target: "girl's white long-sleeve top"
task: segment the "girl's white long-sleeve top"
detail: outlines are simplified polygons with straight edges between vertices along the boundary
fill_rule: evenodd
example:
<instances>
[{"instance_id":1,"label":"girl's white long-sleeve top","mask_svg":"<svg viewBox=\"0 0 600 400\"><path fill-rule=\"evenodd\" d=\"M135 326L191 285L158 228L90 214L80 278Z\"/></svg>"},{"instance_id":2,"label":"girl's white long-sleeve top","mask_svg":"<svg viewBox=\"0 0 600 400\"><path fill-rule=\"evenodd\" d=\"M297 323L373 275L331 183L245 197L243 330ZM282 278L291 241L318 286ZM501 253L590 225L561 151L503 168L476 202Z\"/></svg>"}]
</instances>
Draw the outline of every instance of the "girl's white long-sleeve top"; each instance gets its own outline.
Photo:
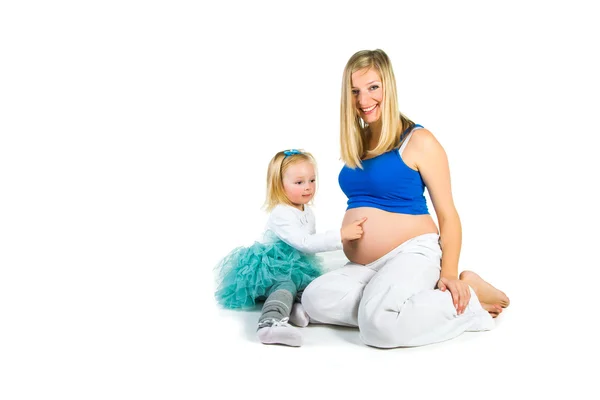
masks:
<instances>
[{"instance_id":1,"label":"girl's white long-sleeve top","mask_svg":"<svg viewBox=\"0 0 600 400\"><path fill-rule=\"evenodd\" d=\"M301 211L294 207L286 205L277 205L272 211L268 219L266 229L271 231L277 235L281 240L298 250L305 253L314 253L338 250L342 249L341 234L339 230L333 230L322 233L316 233L316 226L315 217L312 211L308 205L304 205L304 211Z\"/></svg>"}]
</instances>

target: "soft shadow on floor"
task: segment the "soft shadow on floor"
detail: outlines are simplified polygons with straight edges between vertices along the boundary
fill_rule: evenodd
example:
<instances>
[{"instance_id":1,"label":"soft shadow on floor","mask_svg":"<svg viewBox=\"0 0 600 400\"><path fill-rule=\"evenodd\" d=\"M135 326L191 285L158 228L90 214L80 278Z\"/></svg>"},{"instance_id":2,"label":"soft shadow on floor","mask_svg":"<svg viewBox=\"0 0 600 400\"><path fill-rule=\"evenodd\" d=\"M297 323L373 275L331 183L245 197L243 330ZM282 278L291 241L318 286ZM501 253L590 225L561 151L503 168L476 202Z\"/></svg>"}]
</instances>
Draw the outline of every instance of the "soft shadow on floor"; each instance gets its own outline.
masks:
<instances>
[{"instance_id":1,"label":"soft shadow on floor","mask_svg":"<svg viewBox=\"0 0 600 400\"><path fill-rule=\"evenodd\" d=\"M297 328L302 331L305 345L311 346L330 345L339 345L346 343L359 347L377 349L369 346L362 342L358 328L321 324L311 324L307 327L303 328ZM232 310L220 309L219 314L223 317L233 320L240 328L242 335L248 342L259 343L256 335L258 320L261 314L262 303L258 303L254 308L243 310ZM481 335L477 332L467 332L452 340L460 342L475 340ZM504 313L495 319L497 329L501 325L504 315ZM398 349L415 349L420 347L403 347ZM434 347L438 345L443 345L443 343L428 345ZM394 350L392 349L379 349L382 350Z\"/></svg>"},{"instance_id":2,"label":"soft shadow on floor","mask_svg":"<svg viewBox=\"0 0 600 400\"><path fill-rule=\"evenodd\" d=\"M303 328L299 328L303 333L304 337L308 343L339 342L340 338L344 342L353 344L354 345L365 346L359 338L359 332L357 328L320 324L311 324L307 327ZM253 342L258 342L256 335L258 320L261 314L262 302L253 308L242 310L229 310L223 309L219 310L219 314L223 317L237 321L240 325L242 333L246 340Z\"/></svg>"}]
</instances>

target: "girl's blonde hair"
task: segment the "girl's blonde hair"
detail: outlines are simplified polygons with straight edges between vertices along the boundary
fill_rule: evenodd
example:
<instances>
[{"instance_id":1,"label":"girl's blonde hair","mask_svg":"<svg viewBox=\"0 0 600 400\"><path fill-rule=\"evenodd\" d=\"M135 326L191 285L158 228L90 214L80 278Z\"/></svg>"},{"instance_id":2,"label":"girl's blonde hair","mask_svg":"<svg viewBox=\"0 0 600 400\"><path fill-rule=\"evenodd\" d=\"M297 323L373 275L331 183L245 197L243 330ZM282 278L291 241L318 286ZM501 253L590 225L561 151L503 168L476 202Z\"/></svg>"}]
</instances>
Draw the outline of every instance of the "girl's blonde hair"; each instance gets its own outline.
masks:
<instances>
[{"instance_id":1,"label":"girl's blonde hair","mask_svg":"<svg viewBox=\"0 0 600 400\"><path fill-rule=\"evenodd\" d=\"M306 161L311 163L315 169L315 175L317 167L315 159L310 153L296 150L279 151L271 160L268 167L267 176L267 190L265 204L266 211L270 211L276 206L280 204L293 205L286 195L283 183L283 176L289 167L300 162Z\"/></svg>"},{"instance_id":2,"label":"girl's blonde hair","mask_svg":"<svg viewBox=\"0 0 600 400\"><path fill-rule=\"evenodd\" d=\"M400 146L402 132L413 127L415 123L399 112L395 78L390 60L384 51L378 49L374 50L363 50L356 53L349 59L344 70L342 83L341 100L340 136L342 161L350 168L362 168L361 159L367 156L376 156ZM376 147L372 151L367 151L368 127L357 112L352 87L352 73L366 68L373 69L380 75L383 88L383 97L381 105L381 113L382 131Z\"/></svg>"}]
</instances>

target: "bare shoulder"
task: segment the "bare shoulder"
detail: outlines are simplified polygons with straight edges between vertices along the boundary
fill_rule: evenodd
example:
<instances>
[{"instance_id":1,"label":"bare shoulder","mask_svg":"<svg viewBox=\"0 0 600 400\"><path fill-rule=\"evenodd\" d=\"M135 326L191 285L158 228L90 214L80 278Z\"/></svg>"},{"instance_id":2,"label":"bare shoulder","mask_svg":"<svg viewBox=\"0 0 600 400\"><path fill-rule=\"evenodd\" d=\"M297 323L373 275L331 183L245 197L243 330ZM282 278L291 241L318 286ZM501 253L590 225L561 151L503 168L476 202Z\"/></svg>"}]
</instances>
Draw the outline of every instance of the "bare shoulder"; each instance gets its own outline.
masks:
<instances>
[{"instance_id":1,"label":"bare shoulder","mask_svg":"<svg viewBox=\"0 0 600 400\"><path fill-rule=\"evenodd\" d=\"M417 148L420 150L427 150L432 149L437 147L441 147L441 145L437 140L432 132L425 128L421 128L414 130L409 144L413 144Z\"/></svg>"},{"instance_id":2,"label":"bare shoulder","mask_svg":"<svg viewBox=\"0 0 600 400\"><path fill-rule=\"evenodd\" d=\"M402 157L407 165L416 170L420 170L423 165L427 163L430 158L438 158L444 154L444 150L433 134L427 129L421 128L414 131L413 132Z\"/></svg>"}]
</instances>

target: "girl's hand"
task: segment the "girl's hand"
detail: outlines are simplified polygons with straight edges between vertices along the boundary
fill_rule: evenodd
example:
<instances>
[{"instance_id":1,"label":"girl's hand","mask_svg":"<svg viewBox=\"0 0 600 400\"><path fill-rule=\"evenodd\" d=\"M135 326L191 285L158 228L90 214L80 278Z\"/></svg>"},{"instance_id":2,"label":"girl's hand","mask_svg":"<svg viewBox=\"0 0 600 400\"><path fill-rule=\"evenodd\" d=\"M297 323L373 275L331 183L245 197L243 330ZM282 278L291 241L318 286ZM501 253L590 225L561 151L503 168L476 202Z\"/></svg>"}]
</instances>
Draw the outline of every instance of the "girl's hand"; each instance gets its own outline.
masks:
<instances>
[{"instance_id":1,"label":"girl's hand","mask_svg":"<svg viewBox=\"0 0 600 400\"><path fill-rule=\"evenodd\" d=\"M438 280L437 287L442 291L449 290L452 296L453 302L456 309L459 315L463 313L470 300L471 295L468 284L464 282L457 279L450 279L442 277Z\"/></svg>"},{"instance_id":2,"label":"girl's hand","mask_svg":"<svg viewBox=\"0 0 600 400\"><path fill-rule=\"evenodd\" d=\"M368 219L364 216L362 219L356 220L342 227L340 231L341 233L341 237L342 241L349 240L355 240L361 238L363 234L363 229L362 224Z\"/></svg>"}]
</instances>

